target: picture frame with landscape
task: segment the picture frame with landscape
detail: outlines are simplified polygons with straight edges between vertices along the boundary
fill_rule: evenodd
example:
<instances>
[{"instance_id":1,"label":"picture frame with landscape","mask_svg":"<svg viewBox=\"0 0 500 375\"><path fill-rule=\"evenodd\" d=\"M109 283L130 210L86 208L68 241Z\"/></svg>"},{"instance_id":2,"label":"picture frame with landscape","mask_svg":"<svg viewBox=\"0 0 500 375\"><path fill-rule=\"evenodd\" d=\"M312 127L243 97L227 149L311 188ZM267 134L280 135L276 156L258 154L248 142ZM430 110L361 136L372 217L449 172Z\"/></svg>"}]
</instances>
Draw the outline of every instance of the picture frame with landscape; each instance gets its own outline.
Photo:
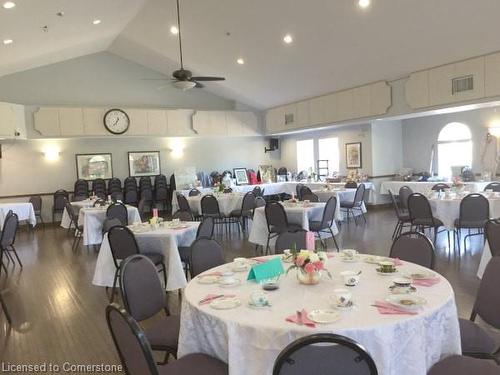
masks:
<instances>
[{"instance_id":1,"label":"picture frame with landscape","mask_svg":"<svg viewBox=\"0 0 500 375\"><path fill-rule=\"evenodd\" d=\"M236 184L239 185L248 185L249 183L248 177L247 170L246 168L234 168L233 171L234 178L236 179Z\"/></svg>"},{"instance_id":2,"label":"picture frame with landscape","mask_svg":"<svg viewBox=\"0 0 500 375\"><path fill-rule=\"evenodd\" d=\"M128 153L129 174L131 177L154 176L161 174L160 159L160 151L133 151Z\"/></svg>"},{"instance_id":3,"label":"picture frame with landscape","mask_svg":"<svg viewBox=\"0 0 500 375\"><path fill-rule=\"evenodd\" d=\"M78 179L90 180L94 180L99 178L104 179L111 179L113 176L112 153L93 153L91 154L75 154L77 174Z\"/></svg>"},{"instance_id":4,"label":"picture frame with landscape","mask_svg":"<svg viewBox=\"0 0 500 375\"><path fill-rule=\"evenodd\" d=\"M362 146L361 142L356 142L352 143L345 143L346 155L346 169L358 169L362 168Z\"/></svg>"}]
</instances>

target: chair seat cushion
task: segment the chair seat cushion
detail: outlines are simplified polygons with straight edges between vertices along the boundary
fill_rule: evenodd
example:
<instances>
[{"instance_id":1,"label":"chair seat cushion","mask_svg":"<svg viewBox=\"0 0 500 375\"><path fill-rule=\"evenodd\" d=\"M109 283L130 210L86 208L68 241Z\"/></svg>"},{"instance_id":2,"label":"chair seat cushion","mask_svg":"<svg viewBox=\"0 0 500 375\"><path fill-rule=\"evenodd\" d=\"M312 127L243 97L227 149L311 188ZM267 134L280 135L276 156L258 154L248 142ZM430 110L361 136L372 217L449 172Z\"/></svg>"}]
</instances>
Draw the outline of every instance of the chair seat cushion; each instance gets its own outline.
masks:
<instances>
[{"instance_id":1,"label":"chair seat cushion","mask_svg":"<svg viewBox=\"0 0 500 375\"><path fill-rule=\"evenodd\" d=\"M164 262L164 255L160 253L143 253L141 254L149 258L155 265L159 265L160 263Z\"/></svg>"},{"instance_id":2,"label":"chair seat cushion","mask_svg":"<svg viewBox=\"0 0 500 375\"><path fill-rule=\"evenodd\" d=\"M322 227L322 222L320 221L309 221L309 230L312 231L316 232L321 230L326 229L328 228L327 224L326 226Z\"/></svg>"},{"instance_id":3,"label":"chair seat cushion","mask_svg":"<svg viewBox=\"0 0 500 375\"><path fill-rule=\"evenodd\" d=\"M461 223L459 219L456 219L454 222L454 226L457 228L484 228L484 224L485 225L487 220L473 221L466 221L462 220Z\"/></svg>"},{"instance_id":4,"label":"chair seat cushion","mask_svg":"<svg viewBox=\"0 0 500 375\"><path fill-rule=\"evenodd\" d=\"M420 219L415 219L413 220L413 224L416 225L428 226L437 228L445 225L443 223L440 219L436 218L433 218L433 220L430 218L422 218Z\"/></svg>"},{"instance_id":5,"label":"chair seat cushion","mask_svg":"<svg viewBox=\"0 0 500 375\"><path fill-rule=\"evenodd\" d=\"M228 375L228 368L227 364L217 359L201 353L195 353L193 354L189 354L177 360L170 362L164 366L159 366L159 374L164 375Z\"/></svg>"},{"instance_id":6,"label":"chair seat cushion","mask_svg":"<svg viewBox=\"0 0 500 375\"><path fill-rule=\"evenodd\" d=\"M297 224L288 224L288 227L286 228L278 228L275 226L271 225L270 228L270 233L280 233L288 231L294 231L302 229L301 225Z\"/></svg>"},{"instance_id":7,"label":"chair seat cushion","mask_svg":"<svg viewBox=\"0 0 500 375\"><path fill-rule=\"evenodd\" d=\"M479 359L457 355L453 355L442 360L437 363L428 371L427 375L469 375L473 374L488 375L496 375L500 374L500 367L496 366L493 361Z\"/></svg>"},{"instance_id":8,"label":"chair seat cushion","mask_svg":"<svg viewBox=\"0 0 500 375\"><path fill-rule=\"evenodd\" d=\"M176 315L170 315L168 316L164 315L161 317L147 325L144 331L147 338L153 350L173 350L175 354L176 352L180 327L180 316Z\"/></svg>"},{"instance_id":9,"label":"chair seat cushion","mask_svg":"<svg viewBox=\"0 0 500 375\"><path fill-rule=\"evenodd\" d=\"M460 332L461 334L462 352L463 354L478 353L483 353L490 354L494 352L496 348L496 345L494 341L480 326L473 322L469 320L463 319L459 319Z\"/></svg>"},{"instance_id":10,"label":"chair seat cushion","mask_svg":"<svg viewBox=\"0 0 500 375\"><path fill-rule=\"evenodd\" d=\"M340 203L340 207L343 208L352 208L354 207L354 203L352 202L345 201L341 201Z\"/></svg>"}]
</instances>

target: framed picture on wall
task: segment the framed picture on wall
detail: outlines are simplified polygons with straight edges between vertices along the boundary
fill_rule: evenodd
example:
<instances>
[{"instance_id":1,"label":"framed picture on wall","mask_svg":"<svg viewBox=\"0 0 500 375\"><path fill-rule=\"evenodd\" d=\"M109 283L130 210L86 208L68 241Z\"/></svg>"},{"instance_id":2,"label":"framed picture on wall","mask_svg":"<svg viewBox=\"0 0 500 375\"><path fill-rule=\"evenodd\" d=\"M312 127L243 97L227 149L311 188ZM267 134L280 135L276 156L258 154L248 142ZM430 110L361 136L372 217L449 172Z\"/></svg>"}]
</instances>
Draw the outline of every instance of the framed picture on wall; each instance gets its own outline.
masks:
<instances>
[{"instance_id":1,"label":"framed picture on wall","mask_svg":"<svg viewBox=\"0 0 500 375\"><path fill-rule=\"evenodd\" d=\"M107 179L111 179L113 176L112 157L111 153L104 153L100 154L76 154L77 179L94 180L98 178Z\"/></svg>"},{"instance_id":2,"label":"framed picture on wall","mask_svg":"<svg viewBox=\"0 0 500 375\"><path fill-rule=\"evenodd\" d=\"M132 177L153 176L160 174L160 151L135 151L133 152L128 152L129 175Z\"/></svg>"},{"instance_id":3,"label":"framed picture on wall","mask_svg":"<svg viewBox=\"0 0 500 375\"><path fill-rule=\"evenodd\" d=\"M233 171L234 176L236 180L236 184L239 185L248 185L249 183L247 172L247 169L245 168L234 168Z\"/></svg>"},{"instance_id":4,"label":"framed picture on wall","mask_svg":"<svg viewBox=\"0 0 500 375\"><path fill-rule=\"evenodd\" d=\"M354 143L347 143L345 144L346 152L346 168L350 169L351 168L355 168L359 169L362 168L362 144L361 142L358 142Z\"/></svg>"}]
</instances>

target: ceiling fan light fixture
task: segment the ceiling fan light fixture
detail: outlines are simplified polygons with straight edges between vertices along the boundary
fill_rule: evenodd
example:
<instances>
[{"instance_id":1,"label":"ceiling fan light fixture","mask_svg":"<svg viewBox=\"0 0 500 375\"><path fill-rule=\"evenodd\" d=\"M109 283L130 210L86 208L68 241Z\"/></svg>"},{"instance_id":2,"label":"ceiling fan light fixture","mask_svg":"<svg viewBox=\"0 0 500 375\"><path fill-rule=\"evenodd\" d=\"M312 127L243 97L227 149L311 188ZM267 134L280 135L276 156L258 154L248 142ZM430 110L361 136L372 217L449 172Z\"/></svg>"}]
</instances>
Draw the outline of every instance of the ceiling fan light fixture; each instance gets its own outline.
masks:
<instances>
[{"instance_id":1,"label":"ceiling fan light fixture","mask_svg":"<svg viewBox=\"0 0 500 375\"><path fill-rule=\"evenodd\" d=\"M170 32L175 35L177 35L179 32L179 30L177 26L171 26L170 28Z\"/></svg>"},{"instance_id":2,"label":"ceiling fan light fixture","mask_svg":"<svg viewBox=\"0 0 500 375\"><path fill-rule=\"evenodd\" d=\"M176 81L172 83L176 88L181 89L184 91L187 90L194 88L196 85L196 83L191 81Z\"/></svg>"}]
</instances>

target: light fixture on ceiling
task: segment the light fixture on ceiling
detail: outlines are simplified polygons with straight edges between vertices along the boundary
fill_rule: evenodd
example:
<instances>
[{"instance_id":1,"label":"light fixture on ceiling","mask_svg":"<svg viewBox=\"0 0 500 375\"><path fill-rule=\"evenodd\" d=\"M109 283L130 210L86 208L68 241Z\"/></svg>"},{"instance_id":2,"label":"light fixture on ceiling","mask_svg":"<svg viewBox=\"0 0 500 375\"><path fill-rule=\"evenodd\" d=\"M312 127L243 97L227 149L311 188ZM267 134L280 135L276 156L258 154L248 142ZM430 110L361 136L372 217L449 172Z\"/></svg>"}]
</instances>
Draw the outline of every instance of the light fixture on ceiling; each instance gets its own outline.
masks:
<instances>
[{"instance_id":1,"label":"light fixture on ceiling","mask_svg":"<svg viewBox=\"0 0 500 375\"><path fill-rule=\"evenodd\" d=\"M371 1L369 0L359 0L358 3L358 5L359 7L364 9L369 7L371 3Z\"/></svg>"},{"instance_id":2,"label":"light fixture on ceiling","mask_svg":"<svg viewBox=\"0 0 500 375\"><path fill-rule=\"evenodd\" d=\"M286 34L283 39L283 41L287 44L291 44L293 42L293 38L290 34Z\"/></svg>"},{"instance_id":3,"label":"light fixture on ceiling","mask_svg":"<svg viewBox=\"0 0 500 375\"><path fill-rule=\"evenodd\" d=\"M13 40L11 39L4 39L3 42L4 45L8 45L13 43Z\"/></svg>"},{"instance_id":4,"label":"light fixture on ceiling","mask_svg":"<svg viewBox=\"0 0 500 375\"><path fill-rule=\"evenodd\" d=\"M99 19L95 19L92 21L93 25L99 25L102 21Z\"/></svg>"},{"instance_id":5,"label":"light fixture on ceiling","mask_svg":"<svg viewBox=\"0 0 500 375\"><path fill-rule=\"evenodd\" d=\"M175 35L177 35L179 32L179 30L177 26L171 26L170 28L170 32Z\"/></svg>"},{"instance_id":6,"label":"light fixture on ceiling","mask_svg":"<svg viewBox=\"0 0 500 375\"><path fill-rule=\"evenodd\" d=\"M4 2L2 6L3 6L4 9L11 9L15 7L17 5L13 2L11 1L8 1Z\"/></svg>"},{"instance_id":7,"label":"light fixture on ceiling","mask_svg":"<svg viewBox=\"0 0 500 375\"><path fill-rule=\"evenodd\" d=\"M194 88L196 85L196 83L192 81L187 81L183 80L181 81L174 81L173 84L175 87L184 90L184 91L187 90Z\"/></svg>"},{"instance_id":8,"label":"light fixture on ceiling","mask_svg":"<svg viewBox=\"0 0 500 375\"><path fill-rule=\"evenodd\" d=\"M241 65L245 64L245 62L243 58L238 58L237 61L238 64Z\"/></svg>"}]
</instances>

